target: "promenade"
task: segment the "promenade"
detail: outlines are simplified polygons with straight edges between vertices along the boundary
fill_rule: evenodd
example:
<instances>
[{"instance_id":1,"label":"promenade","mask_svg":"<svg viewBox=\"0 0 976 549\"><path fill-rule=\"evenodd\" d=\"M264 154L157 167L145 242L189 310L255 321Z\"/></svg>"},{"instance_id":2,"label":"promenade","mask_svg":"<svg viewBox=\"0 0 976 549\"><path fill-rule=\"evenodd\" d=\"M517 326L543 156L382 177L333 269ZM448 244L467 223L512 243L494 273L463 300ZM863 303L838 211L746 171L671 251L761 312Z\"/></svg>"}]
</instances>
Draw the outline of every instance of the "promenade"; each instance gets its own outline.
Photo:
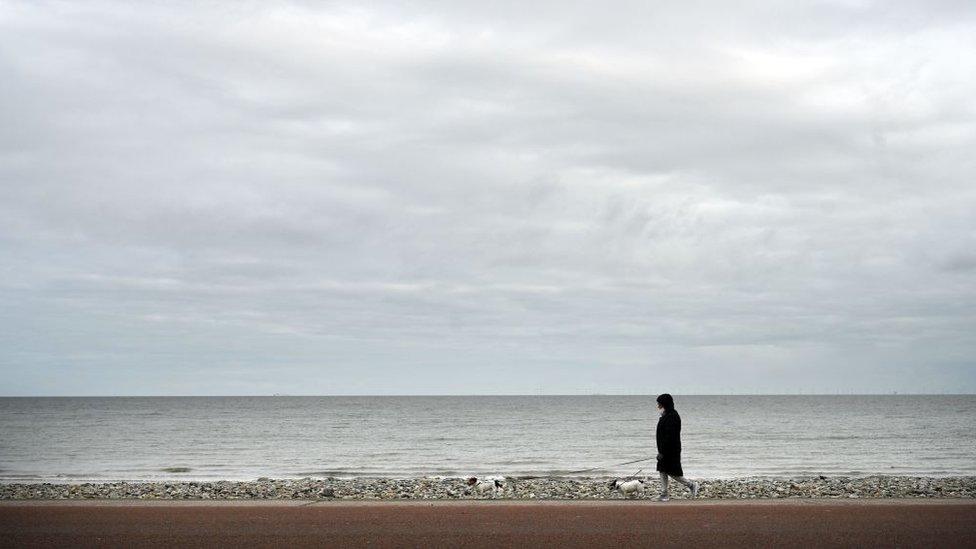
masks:
<instances>
[{"instance_id":1,"label":"promenade","mask_svg":"<svg viewBox=\"0 0 976 549\"><path fill-rule=\"evenodd\" d=\"M411 502L273 501L95 501L0 501L0 546L5 547L357 547L516 547L674 546L743 547L772 546L839 547L976 547L976 500L900 500L846 501L829 500L675 501L665 504L646 502L479 501Z\"/></svg>"}]
</instances>

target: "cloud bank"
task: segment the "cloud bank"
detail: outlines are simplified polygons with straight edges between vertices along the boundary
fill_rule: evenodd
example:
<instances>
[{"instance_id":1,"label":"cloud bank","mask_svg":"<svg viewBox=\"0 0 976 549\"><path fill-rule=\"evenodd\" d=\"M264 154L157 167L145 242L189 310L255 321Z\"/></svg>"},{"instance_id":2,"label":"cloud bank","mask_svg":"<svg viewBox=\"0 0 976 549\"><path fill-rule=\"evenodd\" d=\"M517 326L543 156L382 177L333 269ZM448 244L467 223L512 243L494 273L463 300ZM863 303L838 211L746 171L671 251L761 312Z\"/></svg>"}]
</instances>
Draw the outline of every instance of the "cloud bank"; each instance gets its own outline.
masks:
<instances>
[{"instance_id":1,"label":"cloud bank","mask_svg":"<svg viewBox=\"0 0 976 549\"><path fill-rule=\"evenodd\" d=\"M797 3L542 2L262 3L5 2L0 8L0 370L5 394L453 394L476 393L975 392L976 379L976 9L969 2L836 2Z\"/></svg>"}]
</instances>

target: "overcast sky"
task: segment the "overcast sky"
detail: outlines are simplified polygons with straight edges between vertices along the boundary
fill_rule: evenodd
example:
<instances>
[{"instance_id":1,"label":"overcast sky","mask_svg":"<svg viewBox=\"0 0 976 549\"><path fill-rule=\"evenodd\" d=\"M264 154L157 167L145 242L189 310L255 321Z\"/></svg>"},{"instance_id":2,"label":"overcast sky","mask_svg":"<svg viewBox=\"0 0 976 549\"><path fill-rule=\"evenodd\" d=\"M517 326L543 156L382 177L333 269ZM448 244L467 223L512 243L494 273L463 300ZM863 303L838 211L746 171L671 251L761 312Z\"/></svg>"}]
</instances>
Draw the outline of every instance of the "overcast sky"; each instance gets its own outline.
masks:
<instances>
[{"instance_id":1,"label":"overcast sky","mask_svg":"<svg viewBox=\"0 0 976 549\"><path fill-rule=\"evenodd\" d=\"M0 11L0 395L299 394L975 392L976 382L976 8L972 2L644 2L84 2L6 1Z\"/></svg>"}]
</instances>

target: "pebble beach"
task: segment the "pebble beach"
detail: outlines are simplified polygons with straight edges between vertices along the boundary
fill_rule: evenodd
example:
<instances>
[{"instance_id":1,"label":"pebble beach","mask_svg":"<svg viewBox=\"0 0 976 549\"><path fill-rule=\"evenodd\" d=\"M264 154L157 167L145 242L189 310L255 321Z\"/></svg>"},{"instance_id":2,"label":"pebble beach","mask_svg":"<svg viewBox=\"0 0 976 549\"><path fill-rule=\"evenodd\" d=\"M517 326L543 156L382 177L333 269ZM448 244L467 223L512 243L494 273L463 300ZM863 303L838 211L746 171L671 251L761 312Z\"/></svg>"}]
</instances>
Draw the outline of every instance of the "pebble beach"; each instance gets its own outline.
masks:
<instances>
[{"instance_id":1,"label":"pebble beach","mask_svg":"<svg viewBox=\"0 0 976 549\"><path fill-rule=\"evenodd\" d=\"M499 493L483 495L469 493L463 478L344 478L260 479L253 481L177 482L115 482L70 484L52 483L16 483L0 484L0 500L128 499L157 500L445 500L486 499L531 500L582 500L655 499L661 486L656 478L647 478L644 493L626 496L608 488L609 478L554 478L507 478ZM903 476L827 477L820 476L796 478L750 478L701 480L700 499L753 499L812 498L817 499L976 498L976 476L956 477L913 477ZM675 483L671 486L671 497L676 500L689 497L688 491Z\"/></svg>"}]
</instances>

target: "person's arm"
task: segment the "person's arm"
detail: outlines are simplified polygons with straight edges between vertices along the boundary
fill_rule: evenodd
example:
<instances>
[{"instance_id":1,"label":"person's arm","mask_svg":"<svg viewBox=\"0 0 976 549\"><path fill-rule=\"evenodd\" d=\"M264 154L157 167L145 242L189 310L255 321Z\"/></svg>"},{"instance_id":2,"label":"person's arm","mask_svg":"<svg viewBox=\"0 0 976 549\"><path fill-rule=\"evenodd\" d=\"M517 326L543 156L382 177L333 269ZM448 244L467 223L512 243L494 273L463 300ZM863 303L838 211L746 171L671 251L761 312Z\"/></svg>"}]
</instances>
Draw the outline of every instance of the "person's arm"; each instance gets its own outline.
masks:
<instances>
[{"instance_id":1,"label":"person's arm","mask_svg":"<svg viewBox=\"0 0 976 549\"><path fill-rule=\"evenodd\" d=\"M660 419L658 419L656 428L654 430L654 444L657 448L657 460L660 461L663 456L661 455L661 451L664 447L662 444L663 426Z\"/></svg>"},{"instance_id":2,"label":"person's arm","mask_svg":"<svg viewBox=\"0 0 976 549\"><path fill-rule=\"evenodd\" d=\"M670 414L664 418L662 443L659 449L659 453L668 455L676 453L677 443L680 427L679 419Z\"/></svg>"},{"instance_id":3,"label":"person's arm","mask_svg":"<svg viewBox=\"0 0 976 549\"><path fill-rule=\"evenodd\" d=\"M656 430L656 434L657 460L659 461L663 458L664 444L664 427L663 420L659 418L658 424Z\"/></svg>"}]
</instances>

